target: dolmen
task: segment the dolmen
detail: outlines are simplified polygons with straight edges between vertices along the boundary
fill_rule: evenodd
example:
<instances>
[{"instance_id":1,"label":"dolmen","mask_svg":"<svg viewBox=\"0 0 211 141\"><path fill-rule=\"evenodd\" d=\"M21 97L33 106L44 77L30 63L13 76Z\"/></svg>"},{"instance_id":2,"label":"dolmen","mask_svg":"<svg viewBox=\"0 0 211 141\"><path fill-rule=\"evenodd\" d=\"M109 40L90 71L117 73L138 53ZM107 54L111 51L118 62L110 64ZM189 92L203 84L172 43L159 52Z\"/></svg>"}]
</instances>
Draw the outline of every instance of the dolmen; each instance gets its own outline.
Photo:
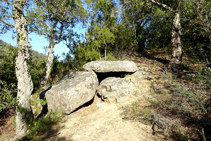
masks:
<instances>
[{"instance_id":1,"label":"dolmen","mask_svg":"<svg viewBox=\"0 0 211 141\"><path fill-rule=\"evenodd\" d=\"M66 114L70 114L75 110L93 99L96 94L98 93L102 100L109 103L114 102L119 102L124 101L125 97L133 95L136 91L134 84L128 80L124 78L109 77L101 81L100 86L98 80L97 73L118 72L128 72L135 73L138 69L135 63L131 61L93 61L89 62L83 66L84 71L80 71L72 72L59 81L52 85L50 89L46 90L44 94L47 101L48 112L53 112L58 111Z\"/></svg>"}]
</instances>

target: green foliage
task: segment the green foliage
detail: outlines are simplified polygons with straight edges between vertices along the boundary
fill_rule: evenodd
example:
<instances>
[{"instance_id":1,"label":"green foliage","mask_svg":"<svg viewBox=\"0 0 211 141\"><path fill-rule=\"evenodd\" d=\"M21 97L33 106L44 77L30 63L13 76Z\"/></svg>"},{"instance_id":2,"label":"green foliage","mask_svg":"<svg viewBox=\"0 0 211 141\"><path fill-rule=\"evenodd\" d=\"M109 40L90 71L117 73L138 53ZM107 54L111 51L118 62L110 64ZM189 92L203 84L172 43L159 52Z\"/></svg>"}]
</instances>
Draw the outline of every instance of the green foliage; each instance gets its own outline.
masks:
<instances>
[{"instance_id":1,"label":"green foliage","mask_svg":"<svg viewBox=\"0 0 211 141\"><path fill-rule=\"evenodd\" d=\"M49 133L53 131L55 132L57 130L53 129L53 125L55 125L62 120L63 116L59 114L56 112L52 113L50 113L44 117L42 117L28 125L30 130L30 131L27 135L27 139L34 140L42 140L42 136L41 138L40 136L47 134L45 133Z\"/></svg>"},{"instance_id":2,"label":"green foliage","mask_svg":"<svg viewBox=\"0 0 211 141\"><path fill-rule=\"evenodd\" d=\"M16 52L16 48L11 48L11 46L1 41L1 45L6 45L6 47L0 46L0 84L0 112L5 109L10 108L16 104L17 104L16 99L16 95L17 87L16 89L17 80L15 74L15 67L14 60Z\"/></svg>"},{"instance_id":3,"label":"green foliage","mask_svg":"<svg viewBox=\"0 0 211 141\"><path fill-rule=\"evenodd\" d=\"M32 79L34 87L34 90L36 90L40 87L39 86L43 72L44 72L46 61L39 56L42 56L43 58L43 55L37 55L39 54L33 55L35 54L31 53L30 60L29 59L30 72ZM44 58L46 58L45 56Z\"/></svg>"},{"instance_id":4,"label":"green foliage","mask_svg":"<svg viewBox=\"0 0 211 141\"><path fill-rule=\"evenodd\" d=\"M137 106L139 105L134 104L131 108L133 109L132 114L133 117L138 118L136 117L141 117L143 122L146 124L150 124L151 122L150 123L151 119L151 110L150 109L141 107L141 108Z\"/></svg>"},{"instance_id":5,"label":"green foliage","mask_svg":"<svg viewBox=\"0 0 211 141\"><path fill-rule=\"evenodd\" d=\"M88 1L91 17L91 21L86 35L87 35L85 47L92 47L102 55L105 48L111 53L115 54L122 54L123 51L138 49L136 50L142 51L145 49L149 49L153 50L157 48L163 48L166 50L172 50L171 39L171 35L172 21L174 17L174 13L173 13L168 10L149 1L132 1L128 2L112 3L111 1L103 0L98 1L92 0ZM195 56L197 58L205 60L203 54L200 54L199 49L206 46L210 39L210 20L210 16L209 11L211 3L207 1L203 1L199 6L197 0L191 1L181 1L180 5L182 33L181 34L181 39L183 50L185 54L191 57ZM158 2L163 3L175 11L175 3L172 1L162 1L158 0Z\"/></svg>"},{"instance_id":6,"label":"green foliage","mask_svg":"<svg viewBox=\"0 0 211 141\"><path fill-rule=\"evenodd\" d=\"M15 61L14 63L17 48L9 48L1 46L0 47L0 52L1 50L0 57L0 79L5 81L9 83L15 83L16 85L17 81L15 74Z\"/></svg>"},{"instance_id":7,"label":"green foliage","mask_svg":"<svg viewBox=\"0 0 211 141\"><path fill-rule=\"evenodd\" d=\"M44 99L40 99L40 95L39 94L45 89L40 89L38 90L37 90L35 94L33 94L31 99L30 100L30 104L32 108L33 112L33 117L36 118L37 118L40 113L41 110L43 108L41 107L47 104L47 102L44 96Z\"/></svg>"},{"instance_id":8,"label":"green foliage","mask_svg":"<svg viewBox=\"0 0 211 141\"><path fill-rule=\"evenodd\" d=\"M99 60L100 56L98 52L95 50L88 50L86 54L86 62L94 61Z\"/></svg>"},{"instance_id":9,"label":"green foliage","mask_svg":"<svg viewBox=\"0 0 211 141\"><path fill-rule=\"evenodd\" d=\"M7 84L7 82L0 80L0 113L5 109L10 108L15 105L17 104L17 102L15 96L16 88L14 84Z\"/></svg>"},{"instance_id":10,"label":"green foliage","mask_svg":"<svg viewBox=\"0 0 211 141\"><path fill-rule=\"evenodd\" d=\"M98 1L93 0L91 4L92 5L94 5L89 9L94 12L91 13L92 15L91 23L88 29L86 45L87 46L93 50L93 49L101 54L105 54L106 55L105 58L107 57L106 53L108 50L112 50L113 44L114 46L115 38L114 32L115 30L115 23L116 19L114 9L115 11L115 3L111 1L106 0L102 0Z\"/></svg>"},{"instance_id":11,"label":"green foliage","mask_svg":"<svg viewBox=\"0 0 211 141\"><path fill-rule=\"evenodd\" d=\"M30 100L30 104L32 108L33 112L33 117L31 118L36 120L31 120L28 124L30 131L27 135L26 134L27 139L32 140L42 140L42 135L45 135L49 133L54 132L57 130L52 127L62 120L63 116L59 110L55 111L57 112L47 113L47 114L40 117L37 116L41 114L42 105L43 106L47 104L47 103L46 99L40 99L40 92L44 91L42 90L44 89L38 89L35 94L33 94L31 99Z\"/></svg>"},{"instance_id":12,"label":"green foliage","mask_svg":"<svg viewBox=\"0 0 211 141\"><path fill-rule=\"evenodd\" d=\"M99 37L99 41L100 43L98 44L105 44L106 46L106 42L108 44L109 43L113 44L114 43L114 39L115 37L113 33L112 33L108 27L106 27L100 28L96 23L95 27L94 31L95 29L95 31L98 35L97 36Z\"/></svg>"},{"instance_id":13,"label":"green foliage","mask_svg":"<svg viewBox=\"0 0 211 141\"><path fill-rule=\"evenodd\" d=\"M117 54L119 51L120 55L125 49L125 51L130 50L135 48L136 50L137 46L137 41L133 30L132 29L132 28L125 26L125 23L121 23L117 25L115 29L114 34L116 38L115 39L115 45L113 46L117 46L117 48L113 48L112 52L113 51L117 51ZM138 36L141 37L141 35Z\"/></svg>"},{"instance_id":14,"label":"green foliage","mask_svg":"<svg viewBox=\"0 0 211 141\"><path fill-rule=\"evenodd\" d=\"M85 49L82 47L78 47L74 54L75 54L75 57L72 62L73 69L80 69L78 70L82 69L82 66L88 62L93 61L99 60L101 56L100 55L96 50L92 49Z\"/></svg>"},{"instance_id":15,"label":"green foliage","mask_svg":"<svg viewBox=\"0 0 211 141\"><path fill-rule=\"evenodd\" d=\"M78 47L76 53L75 51L75 56L74 67L76 64L76 68L78 68L79 66L79 68L83 66L86 62L86 50L84 48L80 47Z\"/></svg>"},{"instance_id":16,"label":"green foliage","mask_svg":"<svg viewBox=\"0 0 211 141\"><path fill-rule=\"evenodd\" d=\"M147 40L146 44L147 48L152 49L159 48L163 48L171 44L171 24L170 22L166 22L167 19L172 18L166 12L165 15L160 16L157 12L156 14L158 14L157 16L153 17L153 19L148 27L147 27L145 32L148 33L145 36L145 37Z\"/></svg>"},{"instance_id":17,"label":"green foliage","mask_svg":"<svg viewBox=\"0 0 211 141\"><path fill-rule=\"evenodd\" d=\"M161 114L172 117L176 116L181 118L183 121L186 120L193 125L198 127L209 128L211 124L210 121L210 112L209 112L211 97L211 68L202 68L196 69L195 67L194 72L188 74L186 79L187 79L186 83L178 82L175 76L165 71L162 76L163 79L167 79L169 81L165 81L165 89L161 89L161 92L156 89L152 89L150 96L144 97L150 104L143 108L143 107L140 108L137 103L132 106L133 112L134 117L144 118L144 122L151 121L151 113L152 109L157 111ZM179 140L188 140L190 136L186 134L188 134L189 128L185 128L178 122L174 122L168 131L172 131L172 138Z\"/></svg>"},{"instance_id":18,"label":"green foliage","mask_svg":"<svg viewBox=\"0 0 211 141\"><path fill-rule=\"evenodd\" d=\"M107 56L107 60L110 61L117 61L119 59L116 59L110 52Z\"/></svg>"},{"instance_id":19,"label":"green foliage","mask_svg":"<svg viewBox=\"0 0 211 141\"><path fill-rule=\"evenodd\" d=\"M155 109L156 108L164 109L172 111L177 111L177 114L181 114L185 116L188 116L193 119L197 121L201 120L202 119L207 116L208 112L208 108L210 101L211 83L210 78L211 80L211 71L209 68L199 69L195 71L195 73L187 75L187 78L191 79L191 82L189 79L189 83L183 84L180 83L175 80L172 75L168 73L163 76L167 79L168 79L168 83L169 89L173 92L170 94L165 93L167 92L162 92L164 93L157 95L159 94L152 93L153 98L148 100L149 101Z\"/></svg>"},{"instance_id":20,"label":"green foliage","mask_svg":"<svg viewBox=\"0 0 211 141\"><path fill-rule=\"evenodd\" d=\"M40 35L44 35L48 40L49 42L49 46L53 47L57 44L63 41L72 40L73 35L74 36L72 28L78 23L83 21L87 17L87 13L83 6L82 1L78 0L65 0L61 1L41 0L35 0L30 4L35 6L32 8L27 9L27 14L26 18L29 25L29 30L36 33Z\"/></svg>"},{"instance_id":21,"label":"green foliage","mask_svg":"<svg viewBox=\"0 0 211 141\"><path fill-rule=\"evenodd\" d=\"M82 47L77 47L76 51L74 53L75 56L73 60L71 60L72 68L75 69L79 70L83 69L82 66L88 62L93 61L101 60L101 57L102 57L98 51L93 48L93 46L88 46L86 49ZM114 61L118 60L111 54L113 53L108 53L107 58L108 61Z\"/></svg>"},{"instance_id":22,"label":"green foliage","mask_svg":"<svg viewBox=\"0 0 211 141\"><path fill-rule=\"evenodd\" d=\"M69 64L73 62L67 62L67 61L65 62L57 60L59 59L59 56L54 56L53 64L51 69L50 76L48 81L51 85L52 84L56 81L60 79L64 76L70 71L72 71L69 69L73 69L70 67L72 67L72 63L71 65Z\"/></svg>"},{"instance_id":23,"label":"green foliage","mask_svg":"<svg viewBox=\"0 0 211 141\"><path fill-rule=\"evenodd\" d=\"M1 103L0 104L0 112L5 109L8 108L12 107L13 105L17 104L16 100L17 90L17 81L15 73L15 59L17 51L17 48L10 45L0 40L1 41L1 45L5 45L4 46L0 46L0 99ZM42 73L43 73L45 64L46 56L43 55L34 51L32 51L31 55L30 53L30 58L29 62L30 72L34 86L35 89L34 90L38 89L38 88Z\"/></svg>"}]
</instances>

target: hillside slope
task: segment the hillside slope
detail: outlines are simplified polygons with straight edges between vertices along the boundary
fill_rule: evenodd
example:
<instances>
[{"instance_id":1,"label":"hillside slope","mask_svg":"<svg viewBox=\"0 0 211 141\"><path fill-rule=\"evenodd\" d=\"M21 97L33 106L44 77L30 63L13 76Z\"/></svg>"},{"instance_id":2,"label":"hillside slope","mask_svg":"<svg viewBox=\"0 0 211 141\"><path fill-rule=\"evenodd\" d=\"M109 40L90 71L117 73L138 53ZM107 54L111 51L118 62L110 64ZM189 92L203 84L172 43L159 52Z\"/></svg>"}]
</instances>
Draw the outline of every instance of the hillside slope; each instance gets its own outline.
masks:
<instances>
[{"instance_id":1,"label":"hillside slope","mask_svg":"<svg viewBox=\"0 0 211 141\"><path fill-rule=\"evenodd\" d=\"M202 126L198 123L194 123L193 119L187 118L186 113L181 113L173 109L160 107L159 104L168 104L169 99L172 104L171 89L168 90L169 86L166 87L167 81L162 79L164 72L167 78L167 74L165 69L171 54L170 52L157 51L153 52L149 51L141 54L136 52L128 53L124 60L134 61L140 70L145 70L141 75L127 75L125 78L133 81L136 86L140 91L129 98L125 103L107 103L102 101L100 97L96 96L93 100L78 109L69 115L65 115L62 121L58 124L50 126L51 128L46 132L40 133L39 140L48 141L122 141L154 141L161 140L159 141L170 140L198 140L205 138L205 134L208 141L209 140L210 134L210 125ZM190 83L190 78L185 78L183 72L181 72L181 76L175 79L183 86ZM152 121L152 116L156 116L165 124L166 121L170 126L162 127L162 125L158 125L154 126L155 121ZM14 140L15 139L6 135L0 139ZM194 68L205 65L206 64L196 64ZM203 121L209 123L204 118ZM209 100L209 96L205 98ZM159 105L155 105L157 101ZM145 79L138 79L143 77ZM176 102L176 99L172 100Z\"/></svg>"}]
</instances>

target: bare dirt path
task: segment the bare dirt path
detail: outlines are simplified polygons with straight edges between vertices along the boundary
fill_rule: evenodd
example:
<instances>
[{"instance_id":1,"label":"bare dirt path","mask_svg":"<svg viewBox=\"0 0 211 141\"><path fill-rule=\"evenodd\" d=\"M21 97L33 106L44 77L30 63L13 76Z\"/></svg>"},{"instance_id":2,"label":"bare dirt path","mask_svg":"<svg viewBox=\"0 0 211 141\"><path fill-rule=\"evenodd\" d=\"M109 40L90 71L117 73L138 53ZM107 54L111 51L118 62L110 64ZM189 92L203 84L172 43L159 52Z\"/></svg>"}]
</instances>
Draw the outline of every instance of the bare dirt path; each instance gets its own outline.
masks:
<instances>
[{"instance_id":1,"label":"bare dirt path","mask_svg":"<svg viewBox=\"0 0 211 141\"><path fill-rule=\"evenodd\" d=\"M105 103L98 97L96 95L94 99L90 104L80 108L71 114L65 116L62 122L57 125L55 125L56 131L55 133L49 134L45 137L41 139L44 141L160 141L164 140L164 136L160 134L156 135L156 136L152 134L152 125L147 125L137 120L125 120L125 114L130 114L128 109L131 108L131 103L139 101L139 102L145 104L146 102L143 96L147 96L150 91L149 86L152 82L149 80L140 80L138 76L135 78L131 78L131 82L134 79L135 82L140 91L135 97L129 98L127 102L119 104L111 103ZM133 54L128 57L128 55L126 60L134 61L139 68L144 67L150 68L148 71L154 73L152 74L157 74L157 71L162 68L165 63L165 57L163 53L161 56L150 57L145 55L137 54ZM6 140L14 141L14 138L12 133ZM0 138L4 141L5 138ZM136 57L130 57L134 55Z\"/></svg>"},{"instance_id":2,"label":"bare dirt path","mask_svg":"<svg viewBox=\"0 0 211 141\"><path fill-rule=\"evenodd\" d=\"M137 120L124 120L124 114L130 114L127 112L127 108L131 108L131 104L138 101L144 104L142 105L147 104L143 96L147 96L150 92L150 88L151 80L139 80L137 75L137 78L130 78L135 80L136 85L139 87L140 91L135 97L131 98L125 103L118 104L110 103L106 103L96 96L91 104L85 107L79 109L73 113L65 117L63 122L59 124L60 128L57 136L52 138L48 138L47 140L52 140L63 141L61 140L70 141L159 141L164 140L164 136L160 135L161 134L156 135L156 136L152 134L152 125L147 125ZM138 67L148 67L151 74L153 73L157 74L158 70L163 67L163 63L158 60L157 62L156 58L148 58L137 53L137 57L132 57L127 59L135 62Z\"/></svg>"},{"instance_id":3,"label":"bare dirt path","mask_svg":"<svg viewBox=\"0 0 211 141\"><path fill-rule=\"evenodd\" d=\"M81 109L70 115L65 117L65 121L60 124L61 128L58 136L54 140L59 140L63 139L67 141L156 141L163 140L163 136L156 136L152 135L152 130L150 125L146 125L137 121L128 120L124 120L122 114L124 105L119 105L100 102L100 98L96 97L93 103L90 105Z\"/></svg>"}]
</instances>

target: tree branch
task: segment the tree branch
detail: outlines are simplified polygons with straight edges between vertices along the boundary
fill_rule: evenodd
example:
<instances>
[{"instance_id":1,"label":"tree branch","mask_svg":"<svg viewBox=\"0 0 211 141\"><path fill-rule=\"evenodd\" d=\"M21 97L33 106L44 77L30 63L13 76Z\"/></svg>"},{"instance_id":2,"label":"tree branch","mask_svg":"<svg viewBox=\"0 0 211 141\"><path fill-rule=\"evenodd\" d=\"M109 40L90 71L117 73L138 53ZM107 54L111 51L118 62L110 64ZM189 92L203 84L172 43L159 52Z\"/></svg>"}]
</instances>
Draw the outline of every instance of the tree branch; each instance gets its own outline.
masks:
<instances>
[{"instance_id":1,"label":"tree branch","mask_svg":"<svg viewBox=\"0 0 211 141\"><path fill-rule=\"evenodd\" d=\"M59 37L57 42L55 42L55 45L59 43L61 39L62 35L63 28L64 26L62 22L61 23L60 32Z\"/></svg>"},{"instance_id":2,"label":"tree branch","mask_svg":"<svg viewBox=\"0 0 211 141\"><path fill-rule=\"evenodd\" d=\"M175 13L176 11L171 8L168 6L164 4L158 2L154 0L149 0L154 4L160 6L166 9L171 12Z\"/></svg>"},{"instance_id":3,"label":"tree branch","mask_svg":"<svg viewBox=\"0 0 211 141\"><path fill-rule=\"evenodd\" d=\"M123 8L123 5L121 5L121 7L114 12L117 13Z\"/></svg>"},{"instance_id":4,"label":"tree branch","mask_svg":"<svg viewBox=\"0 0 211 141\"><path fill-rule=\"evenodd\" d=\"M14 27L12 28L16 27L12 24L6 22L0 19L0 21L9 26Z\"/></svg>"},{"instance_id":5,"label":"tree branch","mask_svg":"<svg viewBox=\"0 0 211 141\"><path fill-rule=\"evenodd\" d=\"M47 36L48 34L47 33L35 32L38 33L40 35Z\"/></svg>"},{"instance_id":6,"label":"tree branch","mask_svg":"<svg viewBox=\"0 0 211 141\"><path fill-rule=\"evenodd\" d=\"M45 25L45 27L46 25L49 30L51 29L49 25L45 23L47 22L44 21L43 22Z\"/></svg>"},{"instance_id":7,"label":"tree branch","mask_svg":"<svg viewBox=\"0 0 211 141\"><path fill-rule=\"evenodd\" d=\"M119 5L120 3L121 7L116 10L115 13L118 13L125 5L129 3L129 2L124 1L126 0L120 0ZM130 1L133 2L133 1L134 0ZM122 4L123 5L121 5L121 4Z\"/></svg>"},{"instance_id":8,"label":"tree branch","mask_svg":"<svg viewBox=\"0 0 211 141\"><path fill-rule=\"evenodd\" d=\"M151 18L146 19L143 23L142 26L143 28L148 22L149 20L150 22Z\"/></svg>"}]
</instances>

